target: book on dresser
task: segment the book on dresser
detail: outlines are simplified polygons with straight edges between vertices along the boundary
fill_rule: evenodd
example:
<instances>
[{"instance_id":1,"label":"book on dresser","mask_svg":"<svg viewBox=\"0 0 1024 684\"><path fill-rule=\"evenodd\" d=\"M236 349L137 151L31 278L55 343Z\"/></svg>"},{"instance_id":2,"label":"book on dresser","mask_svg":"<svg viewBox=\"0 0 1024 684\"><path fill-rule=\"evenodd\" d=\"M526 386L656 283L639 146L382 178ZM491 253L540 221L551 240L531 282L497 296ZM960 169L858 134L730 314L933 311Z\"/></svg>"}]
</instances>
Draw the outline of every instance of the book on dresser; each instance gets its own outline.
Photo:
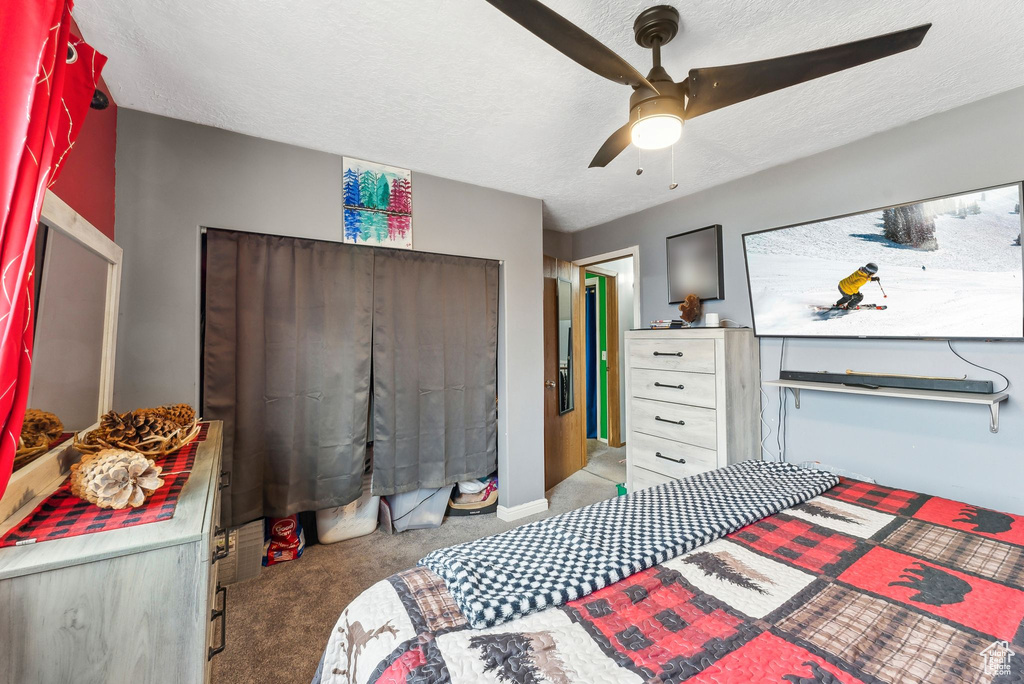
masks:
<instances>
[{"instance_id":1,"label":"book on dresser","mask_svg":"<svg viewBox=\"0 0 1024 684\"><path fill-rule=\"evenodd\" d=\"M752 458L759 458L759 365L757 340L749 328L691 328L680 330L638 330L625 333L627 489L631 492Z\"/></svg>"}]
</instances>

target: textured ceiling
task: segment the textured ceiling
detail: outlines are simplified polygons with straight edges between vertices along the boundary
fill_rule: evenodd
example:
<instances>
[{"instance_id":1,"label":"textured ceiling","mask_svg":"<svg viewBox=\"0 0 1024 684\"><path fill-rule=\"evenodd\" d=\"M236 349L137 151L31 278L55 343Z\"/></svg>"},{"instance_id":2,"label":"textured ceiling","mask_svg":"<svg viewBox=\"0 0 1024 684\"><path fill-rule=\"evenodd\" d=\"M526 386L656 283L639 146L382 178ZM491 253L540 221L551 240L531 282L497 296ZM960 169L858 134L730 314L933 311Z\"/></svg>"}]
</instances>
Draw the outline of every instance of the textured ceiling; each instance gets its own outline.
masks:
<instances>
[{"instance_id":1,"label":"textured ceiling","mask_svg":"<svg viewBox=\"0 0 1024 684\"><path fill-rule=\"evenodd\" d=\"M680 35L663 52L664 66L680 81L689 69L785 55L931 22L935 25L919 49L712 113L688 122L676 151L678 189L669 191L669 150L644 154L645 174L636 177L637 151L632 147L603 170L586 167L603 140L627 119L629 89L588 72L525 31L482 0L266 0L78 0L74 14L88 40L111 58L104 74L119 105L329 152L356 156L545 200L545 227L575 231L1024 84L1024 11L1021 0L860 0L689 0L675 3L683 17ZM600 39L646 74L651 58L632 39L632 20L652 0L547 0L550 6Z\"/></svg>"}]
</instances>

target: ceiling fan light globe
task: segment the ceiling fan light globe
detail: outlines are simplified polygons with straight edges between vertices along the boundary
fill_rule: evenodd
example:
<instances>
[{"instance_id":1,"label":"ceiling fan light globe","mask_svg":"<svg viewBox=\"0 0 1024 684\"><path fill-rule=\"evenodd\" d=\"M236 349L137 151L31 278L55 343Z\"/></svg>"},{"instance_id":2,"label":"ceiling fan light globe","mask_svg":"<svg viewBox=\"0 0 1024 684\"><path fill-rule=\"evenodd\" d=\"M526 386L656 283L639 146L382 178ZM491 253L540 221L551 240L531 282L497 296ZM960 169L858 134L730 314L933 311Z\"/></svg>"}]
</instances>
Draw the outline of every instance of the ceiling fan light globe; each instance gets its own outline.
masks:
<instances>
[{"instance_id":1,"label":"ceiling fan light globe","mask_svg":"<svg viewBox=\"0 0 1024 684\"><path fill-rule=\"evenodd\" d=\"M648 150L660 149L668 147L674 144L680 139L683 125L682 120L676 116L664 114L640 118L631 128L631 141L638 148Z\"/></svg>"}]
</instances>

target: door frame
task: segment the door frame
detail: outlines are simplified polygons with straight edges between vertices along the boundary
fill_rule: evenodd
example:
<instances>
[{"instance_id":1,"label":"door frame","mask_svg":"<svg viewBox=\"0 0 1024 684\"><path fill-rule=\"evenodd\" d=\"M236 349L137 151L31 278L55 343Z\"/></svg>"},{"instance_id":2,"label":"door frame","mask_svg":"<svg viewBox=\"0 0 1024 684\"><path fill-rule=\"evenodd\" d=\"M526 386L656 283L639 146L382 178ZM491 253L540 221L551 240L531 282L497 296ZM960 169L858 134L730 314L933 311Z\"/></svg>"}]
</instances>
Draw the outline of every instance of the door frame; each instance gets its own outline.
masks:
<instances>
[{"instance_id":1,"label":"door frame","mask_svg":"<svg viewBox=\"0 0 1024 684\"><path fill-rule=\"evenodd\" d=\"M600 400L607 410L607 431L605 439L597 438L614 448L623 446L621 435L621 410L620 391L621 383L619 355L618 292L617 273L599 266L590 266L585 268L588 274L604 277L605 293L603 304L606 320L604 345L606 353L605 363L607 368L606 379L606 393Z\"/></svg>"},{"instance_id":2,"label":"door frame","mask_svg":"<svg viewBox=\"0 0 1024 684\"><path fill-rule=\"evenodd\" d=\"M640 274L639 246L634 246L577 260L573 262L580 266L582 278L585 282L585 272L606 276L606 324L608 363L607 401L608 405L608 444L612 447L620 447L624 445L621 432L621 414L620 389L622 381L619 370L619 356L621 352L619 348L618 311L618 284L616 272L600 268L600 264L628 257L632 259L633 273L633 329L640 329L642 320L640 304L641 284Z\"/></svg>"},{"instance_id":3,"label":"door frame","mask_svg":"<svg viewBox=\"0 0 1024 684\"><path fill-rule=\"evenodd\" d=\"M597 279L589 277L592 271L588 269L585 273L583 292L584 298L584 330L585 334L589 334L589 328L586 323L587 312L586 305L586 299L587 293L590 288L594 288L595 292L595 296L598 300L598 307L602 303L599 296L600 292ZM602 397L599 391L595 393L597 400L597 435L596 439L607 443L608 439L602 439L600 431L600 421L602 406L608 402L607 397ZM584 353L583 363L584 362L583 374L584 384L584 400L588 393L587 382L586 353ZM584 417L584 431L588 433L587 419L585 410ZM601 360L599 356L596 360L598 366L597 377L599 378ZM595 330L599 335L600 327L599 323L595 322ZM611 357L609 351L604 363L608 364ZM600 340L597 343L597 351L599 355L601 348ZM586 352L587 339L585 336L584 343ZM589 435L585 434L585 439L589 439Z\"/></svg>"}]
</instances>

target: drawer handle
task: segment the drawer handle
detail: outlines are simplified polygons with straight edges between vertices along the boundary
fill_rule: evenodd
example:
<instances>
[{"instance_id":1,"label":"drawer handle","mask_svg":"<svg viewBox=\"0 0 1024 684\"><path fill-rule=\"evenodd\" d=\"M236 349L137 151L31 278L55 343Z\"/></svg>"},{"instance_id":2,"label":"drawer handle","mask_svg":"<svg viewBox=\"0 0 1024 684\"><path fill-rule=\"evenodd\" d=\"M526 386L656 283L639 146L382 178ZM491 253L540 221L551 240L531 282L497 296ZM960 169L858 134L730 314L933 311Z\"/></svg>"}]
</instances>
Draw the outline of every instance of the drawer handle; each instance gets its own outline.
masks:
<instances>
[{"instance_id":1,"label":"drawer handle","mask_svg":"<svg viewBox=\"0 0 1024 684\"><path fill-rule=\"evenodd\" d=\"M208 654L208 660L212 660L212 658L223 651L226 645L226 608L227 594L226 587L221 586L219 582L214 597L214 607L211 611L210 621L213 622L219 618L221 620L220 629L220 644L216 647L209 647ZM223 596L220 610L216 608L218 594Z\"/></svg>"},{"instance_id":2,"label":"drawer handle","mask_svg":"<svg viewBox=\"0 0 1024 684\"><path fill-rule=\"evenodd\" d=\"M672 352L668 353L655 351L652 355L656 357L659 356L671 356L682 357L684 353L680 351L678 352Z\"/></svg>"},{"instance_id":3,"label":"drawer handle","mask_svg":"<svg viewBox=\"0 0 1024 684\"><path fill-rule=\"evenodd\" d=\"M655 457L681 464L685 464L686 462L684 458L678 458L678 459L663 455L661 452L655 452Z\"/></svg>"},{"instance_id":4,"label":"drawer handle","mask_svg":"<svg viewBox=\"0 0 1024 684\"><path fill-rule=\"evenodd\" d=\"M231 471L221 471L219 479L218 488L219 490L223 490L231 486Z\"/></svg>"},{"instance_id":5,"label":"drawer handle","mask_svg":"<svg viewBox=\"0 0 1024 684\"><path fill-rule=\"evenodd\" d=\"M216 562L225 558L230 554L230 536L227 530L218 526L214 532L214 536L223 535L224 543L224 551L215 550L212 558L212 562ZM215 548L216 550L216 541L215 543Z\"/></svg>"},{"instance_id":6,"label":"drawer handle","mask_svg":"<svg viewBox=\"0 0 1024 684\"><path fill-rule=\"evenodd\" d=\"M659 416L655 416L655 420L658 421L672 424L682 426L686 425L684 420L673 420L665 419Z\"/></svg>"},{"instance_id":7,"label":"drawer handle","mask_svg":"<svg viewBox=\"0 0 1024 684\"><path fill-rule=\"evenodd\" d=\"M677 385L664 384L659 382L655 382L654 385L655 387L668 388L672 388L681 390L685 390L685 386L681 384Z\"/></svg>"}]
</instances>

